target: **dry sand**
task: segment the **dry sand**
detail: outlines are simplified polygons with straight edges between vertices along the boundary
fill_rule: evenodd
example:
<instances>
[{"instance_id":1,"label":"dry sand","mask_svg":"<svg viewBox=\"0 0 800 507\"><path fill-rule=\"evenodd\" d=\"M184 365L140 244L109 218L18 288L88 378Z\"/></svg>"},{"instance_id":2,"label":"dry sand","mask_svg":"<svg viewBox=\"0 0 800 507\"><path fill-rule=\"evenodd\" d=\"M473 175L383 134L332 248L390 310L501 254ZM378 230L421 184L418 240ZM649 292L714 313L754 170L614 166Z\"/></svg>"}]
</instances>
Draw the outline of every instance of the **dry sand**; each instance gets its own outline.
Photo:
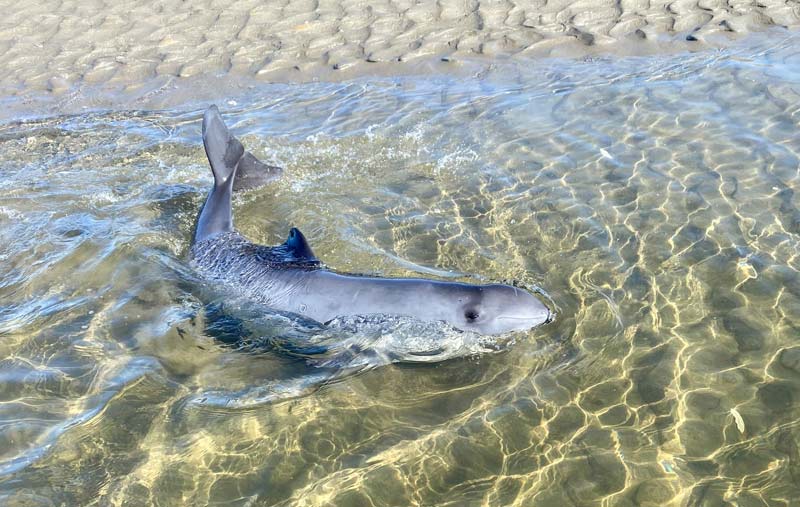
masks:
<instances>
[{"instance_id":1,"label":"dry sand","mask_svg":"<svg viewBox=\"0 0 800 507\"><path fill-rule=\"evenodd\" d=\"M23 102L42 101L42 96L63 97L57 107L67 107L65 96L76 102L77 90L108 88L142 95L155 94L168 83L201 76L208 79L235 76L262 81L337 80L367 73L409 72L423 64L443 70L467 59L518 55L575 56L597 53L645 53L721 45L730 37L775 26L790 27L800 25L800 2L781 0L535 0L528 2L460 0L422 1L291 0L287 1L155 0L139 2L103 0L45 0L22 2L1 1L4 16L0 20L0 106L6 105L6 116Z\"/></svg>"}]
</instances>

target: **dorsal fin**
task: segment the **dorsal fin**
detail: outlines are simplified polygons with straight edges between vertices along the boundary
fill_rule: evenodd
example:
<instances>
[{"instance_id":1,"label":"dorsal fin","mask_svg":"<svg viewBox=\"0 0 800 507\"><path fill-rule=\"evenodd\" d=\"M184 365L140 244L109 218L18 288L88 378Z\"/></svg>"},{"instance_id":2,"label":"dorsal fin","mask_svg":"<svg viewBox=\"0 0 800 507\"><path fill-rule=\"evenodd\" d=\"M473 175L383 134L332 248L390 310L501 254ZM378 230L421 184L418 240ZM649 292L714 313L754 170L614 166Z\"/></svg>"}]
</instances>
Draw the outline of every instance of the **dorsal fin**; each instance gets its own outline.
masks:
<instances>
[{"instance_id":1,"label":"dorsal fin","mask_svg":"<svg viewBox=\"0 0 800 507\"><path fill-rule=\"evenodd\" d=\"M306 239L299 229L293 227L291 228L287 239L284 245L298 261L309 262L319 262L310 247Z\"/></svg>"}]
</instances>

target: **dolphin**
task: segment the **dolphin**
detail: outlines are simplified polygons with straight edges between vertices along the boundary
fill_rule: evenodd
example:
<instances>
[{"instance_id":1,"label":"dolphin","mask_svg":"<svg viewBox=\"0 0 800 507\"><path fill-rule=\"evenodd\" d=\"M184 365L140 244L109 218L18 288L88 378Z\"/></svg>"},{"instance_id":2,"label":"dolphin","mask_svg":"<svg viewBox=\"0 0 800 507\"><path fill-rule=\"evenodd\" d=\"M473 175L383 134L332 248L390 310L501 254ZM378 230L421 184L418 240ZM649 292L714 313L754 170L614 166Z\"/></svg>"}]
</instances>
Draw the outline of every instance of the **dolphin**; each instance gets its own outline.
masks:
<instances>
[{"instance_id":1,"label":"dolphin","mask_svg":"<svg viewBox=\"0 0 800 507\"><path fill-rule=\"evenodd\" d=\"M401 316L428 322L443 322L459 330L491 335L528 330L552 320L553 314L540 300L524 289L504 284L468 284L420 278L386 278L339 273L323 267L299 229L291 227L286 242L277 246L263 246L249 241L234 229L231 204L233 191L261 186L280 175L280 168L269 166L259 161L229 132L215 105L205 111L202 126L202 136L206 153L214 178L214 183L198 216L190 253L192 265L206 279L235 288L241 295L278 312L292 314L321 323L350 316Z\"/></svg>"}]
</instances>

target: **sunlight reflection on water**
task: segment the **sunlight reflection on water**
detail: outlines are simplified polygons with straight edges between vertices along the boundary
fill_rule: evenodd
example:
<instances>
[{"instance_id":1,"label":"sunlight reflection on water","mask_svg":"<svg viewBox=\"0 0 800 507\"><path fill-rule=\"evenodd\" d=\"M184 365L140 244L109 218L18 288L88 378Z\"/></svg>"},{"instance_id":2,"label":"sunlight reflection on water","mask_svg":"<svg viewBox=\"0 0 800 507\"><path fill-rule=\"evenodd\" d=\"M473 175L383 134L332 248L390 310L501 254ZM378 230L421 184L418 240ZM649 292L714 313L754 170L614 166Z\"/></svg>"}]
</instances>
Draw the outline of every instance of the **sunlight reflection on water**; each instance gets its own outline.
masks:
<instances>
[{"instance_id":1,"label":"sunlight reflection on water","mask_svg":"<svg viewBox=\"0 0 800 507\"><path fill-rule=\"evenodd\" d=\"M800 61L797 36L776 43L687 55L496 64L476 80L444 76L368 79L336 84L267 85L222 113L254 154L287 168L282 181L236 201L237 227L255 242L278 244L292 224L304 230L319 257L336 270L386 275L450 276L481 281L511 280L544 288L560 311L555 323L514 338L501 353L477 354L434 364L400 364L342 376L272 347L241 349L209 336L202 314L213 297L184 263L193 222L210 180L199 136L201 109L194 106L161 111L102 111L0 124L0 267L0 499L21 504L296 504L549 505L723 504L781 505L800 496L797 475L800 404L800 311L798 173L800 105Z\"/></svg>"}]
</instances>

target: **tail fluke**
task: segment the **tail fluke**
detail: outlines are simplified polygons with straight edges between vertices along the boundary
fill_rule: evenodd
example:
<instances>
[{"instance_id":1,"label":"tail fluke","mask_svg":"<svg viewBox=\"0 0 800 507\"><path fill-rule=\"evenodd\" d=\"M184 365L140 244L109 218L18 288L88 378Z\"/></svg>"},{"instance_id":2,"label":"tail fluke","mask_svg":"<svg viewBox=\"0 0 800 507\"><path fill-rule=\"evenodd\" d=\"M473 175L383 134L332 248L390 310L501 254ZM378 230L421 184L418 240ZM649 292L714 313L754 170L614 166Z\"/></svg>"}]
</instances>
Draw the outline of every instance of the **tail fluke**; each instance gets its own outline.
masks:
<instances>
[{"instance_id":1,"label":"tail fluke","mask_svg":"<svg viewBox=\"0 0 800 507\"><path fill-rule=\"evenodd\" d=\"M220 187L231 181L235 174L238 162L244 153L244 149L241 143L231 135L223 121L216 106L212 105L205 111L202 127L202 136L205 149L215 180L215 186Z\"/></svg>"},{"instance_id":2,"label":"tail fluke","mask_svg":"<svg viewBox=\"0 0 800 507\"><path fill-rule=\"evenodd\" d=\"M283 172L282 168L265 164L254 157L251 153L245 152L239 160L238 167L234 181L233 188L235 192L259 188L265 185L271 181L278 178Z\"/></svg>"},{"instance_id":3,"label":"tail fluke","mask_svg":"<svg viewBox=\"0 0 800 507\"><path fill-rule=\"evenodd\" d=\"M233 191L258 187L277 177L282 172L280 168L269 166L259 161L251 154L245 151L241 143L231 135L222 119L216 106L212 106L203 114L202 135L205 149L214 177L215 182L198 217L194 241L200 242L222 233L234 231L231 204L231 195Z\"/></svg>"},{"instance_id":4,"label":"tail fluke","mask_svg":"<svg viewBox=\"0 0 800 507\"><path fill-rule=\"evenodd\" d=\"M250 153L245 151L240 141L231 135L220 115L218 108L213 105L205 111L202 128L202 133L205 150L213 172L216 186L222 186L228 183L233 179L233 191L239 191L260 187L279 176L282 172L281 168L264 164Z\"/></svg>"}]
</instances>

